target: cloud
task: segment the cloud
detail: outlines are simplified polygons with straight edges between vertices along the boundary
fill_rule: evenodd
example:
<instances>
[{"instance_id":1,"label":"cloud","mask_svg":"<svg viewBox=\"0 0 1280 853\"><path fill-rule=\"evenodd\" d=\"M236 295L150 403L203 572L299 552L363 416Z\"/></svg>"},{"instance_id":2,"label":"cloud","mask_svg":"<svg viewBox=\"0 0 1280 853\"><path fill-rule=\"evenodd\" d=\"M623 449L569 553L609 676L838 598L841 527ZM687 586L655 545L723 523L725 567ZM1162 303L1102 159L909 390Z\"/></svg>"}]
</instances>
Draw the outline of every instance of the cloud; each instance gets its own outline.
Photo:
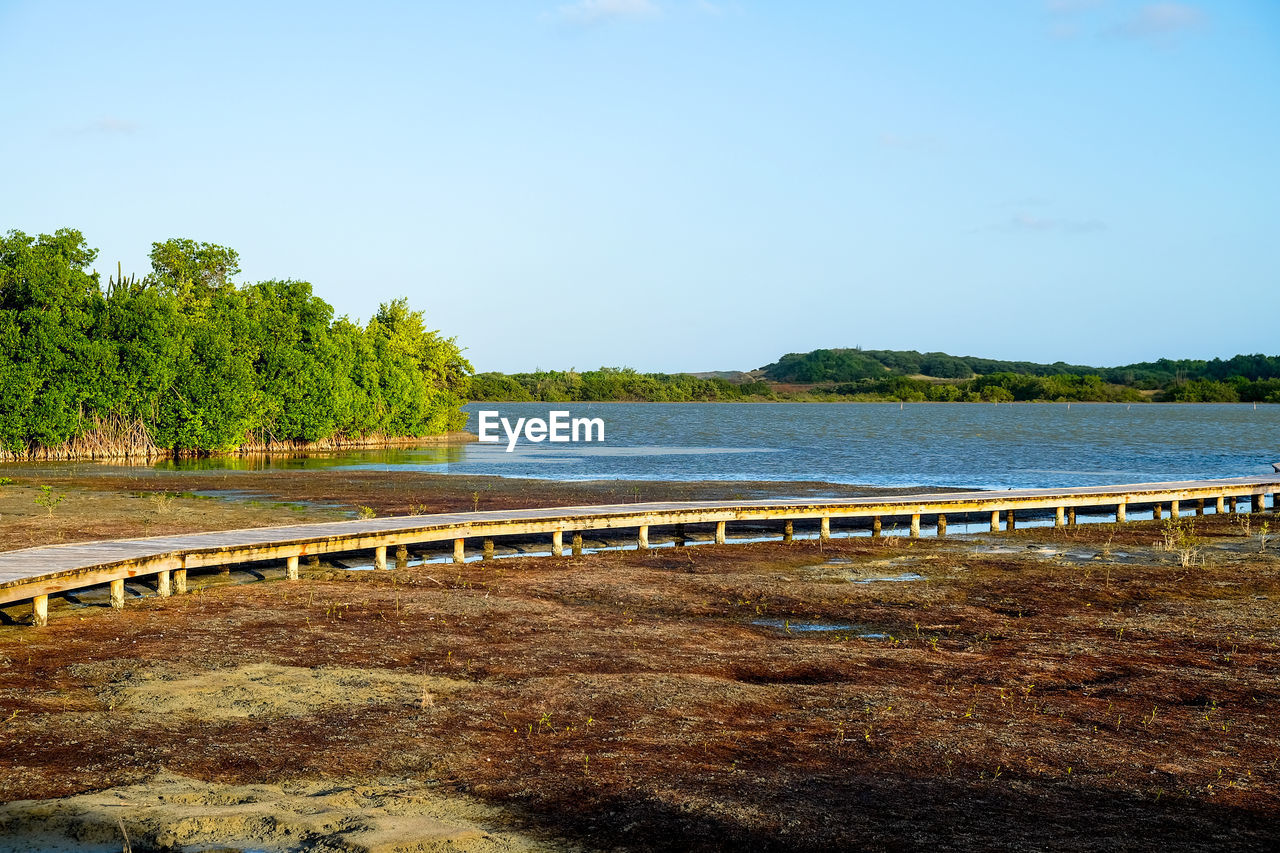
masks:
<instances>
[{"instance_id":1,"label":"cloud","mask_svg":"<svg viewBox=\"0 0 1280 853\"><path fill-rule=\"evenodd\" d=\"M651 0L577 0L577 2L559 6L556 12L561 19L581 25L591 25L626 19L652 18L661 14L661 8Z\"/></svg>"},{"instance_id":2,"label":"cloud","mask_svg":"<svg viewBox=\"0 0 1280 853\"><path fill-rule=\"evenodd\" d=\"M138 130L138 125L133 121L116 117L105 116L86 124L73 128L73 132L83 134L115 134L130 135Z\"/></svg>"},{"instance_id":3,"label":"cloud","mask_svg":"<svg viewBox=\"0 0 1280 853\"><path fill-rule=\"evenodd\" d=\"M886 131L880 133L877 138L878 143L885 148L903 150L933 150L939 146L939 141L934 137L926 135L913 135Z\"/></svg>"},{"instance_id":4,"label":"cloud","mask_svg":"<svg viewBox=\"0 0 1280 853\"><path fill-rule=\"evenodd\" d=\"M1205 22L1205 15L1196 7L1178 2L1163 2L1148 4L1139 9L1134 15L1114 29L1115 34L1136 38L1163 38L1200 28Z\"/></svg>"},{"instance_id":5,"label":"cloud","mask_svg":"<svg viewBox=\"0 0 1280 853\"><path fill-rule=\"evenodd\" d=\"M1101 5L1104 0L1046 0L1045 7L1046 11L1053 15L1069 15L1084 11Z\"/></svg>"},{"instance_id":6,"label":"cloud","mask_svg":"<svg viewBox=\"0 0 1280 853\"><path fill-rule=\"evenodd\" d=\"M995 227L999 230L1017 233L1043 233L1054 232L1070 234L1081 234L1094 233L1107 230L1106 224L1097 219L1075 220L1040 216L1023 211L1015 214L1004 223Z\"/></svg>"}]
</instances>

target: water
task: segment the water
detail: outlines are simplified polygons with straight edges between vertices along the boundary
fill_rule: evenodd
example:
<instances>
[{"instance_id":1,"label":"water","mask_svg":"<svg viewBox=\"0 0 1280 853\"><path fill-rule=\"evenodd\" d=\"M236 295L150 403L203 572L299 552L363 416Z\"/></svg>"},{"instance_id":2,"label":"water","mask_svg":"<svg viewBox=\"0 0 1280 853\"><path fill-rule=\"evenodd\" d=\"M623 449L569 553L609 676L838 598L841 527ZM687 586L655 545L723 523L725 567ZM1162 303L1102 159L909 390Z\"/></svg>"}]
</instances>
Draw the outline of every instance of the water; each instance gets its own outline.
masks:
<instances>
[{"instance_id":1,"label":"water","mask_svg":"<svg viewBox=\"0 0 1280 853\"><path fill-rule=\"evenodd\" d=\"M606 425L605 443L521 443L509 454L504 443L353 452L296 458L273 457L207 459L161 464L164 469L331 469L402 470L573 480L611 479L644 480L816 481L889 487L946 486L973 488L1083 487L1114 483L1231 477L1272 473L1271 462L1280 461L1280 406L1193 404L919 404L724 404L598 403L590 404L469 404L473 432L478 409L498 410L506 418L547 417L549 410L567 410L575 417L601 417Z\"/></svg>"}]
</instances>

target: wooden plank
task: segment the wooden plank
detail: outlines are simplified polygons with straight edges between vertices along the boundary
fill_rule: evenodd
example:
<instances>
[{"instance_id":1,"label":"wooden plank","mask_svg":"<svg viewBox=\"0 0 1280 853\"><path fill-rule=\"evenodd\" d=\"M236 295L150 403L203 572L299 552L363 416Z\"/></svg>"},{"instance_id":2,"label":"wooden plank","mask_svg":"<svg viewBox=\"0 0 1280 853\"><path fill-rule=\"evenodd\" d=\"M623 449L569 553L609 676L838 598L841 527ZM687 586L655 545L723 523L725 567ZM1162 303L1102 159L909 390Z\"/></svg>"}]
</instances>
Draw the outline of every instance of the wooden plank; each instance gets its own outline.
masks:
<instances>
[{"instance_id":1,"label":"wooden plank","mask_svg":"<svg viewBox=\"0 0 1280 853\"><path fill-rule=\"evenodd\" d=\"M560 532L565 529L598 530L680 524L744 521L932 515L950 512L1007 512L1020 509L1055 509L1263 495L1280 491L1280 476L1130 484L1083 488L964 492L817 500L803 498L724 502L700 501L537 508L383 518L56 545L0 553L0 604L160 571L230 565L252 561L277 560L437 541Z\"/></svg>"}]
</instances>

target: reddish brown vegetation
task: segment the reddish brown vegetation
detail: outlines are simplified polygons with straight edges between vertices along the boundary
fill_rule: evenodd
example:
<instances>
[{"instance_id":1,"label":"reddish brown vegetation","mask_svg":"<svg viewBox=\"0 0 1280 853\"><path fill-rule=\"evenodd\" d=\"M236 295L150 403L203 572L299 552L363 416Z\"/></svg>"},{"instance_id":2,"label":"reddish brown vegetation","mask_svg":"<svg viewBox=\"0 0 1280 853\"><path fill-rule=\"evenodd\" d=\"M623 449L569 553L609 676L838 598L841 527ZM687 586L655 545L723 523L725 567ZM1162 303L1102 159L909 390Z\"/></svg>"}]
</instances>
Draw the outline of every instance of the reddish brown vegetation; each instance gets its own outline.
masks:
<instances>
[{"instance_id":1,"label":"reddish brown vegetation","mask_svg":"<svg viewBox=\"0 0 1280 853\"><path fill-rule=\"evenodd\" d=\"M518 819L548 834L596 845L647 848L921 849L1256 849L1279 841L1280 769L1277 561L1220 519L1199 522L1210 545L1206 567L1181 568L1172 555L1150 547L1160 537L1155 524L1024 532L1000 538L1002 544L1129 550L1128 562L988 551L977 542L850 541L674 549L355 573L214 589L188 597L67 613L44 629L0 628L0 799L50 797L137 780L161 769L215 781L408 775L510 806ZM112 691L157 664L192 673L259 661L298 666L373 666L473 681L476 686L438 701L319 712L310 717L219 722L141 716L110 707ZM758 619L832 621L857 628L814 633L752 625ZM832 574L874 575L918 571L927 582L855 584Z\"/></svg>"}]
</instances>

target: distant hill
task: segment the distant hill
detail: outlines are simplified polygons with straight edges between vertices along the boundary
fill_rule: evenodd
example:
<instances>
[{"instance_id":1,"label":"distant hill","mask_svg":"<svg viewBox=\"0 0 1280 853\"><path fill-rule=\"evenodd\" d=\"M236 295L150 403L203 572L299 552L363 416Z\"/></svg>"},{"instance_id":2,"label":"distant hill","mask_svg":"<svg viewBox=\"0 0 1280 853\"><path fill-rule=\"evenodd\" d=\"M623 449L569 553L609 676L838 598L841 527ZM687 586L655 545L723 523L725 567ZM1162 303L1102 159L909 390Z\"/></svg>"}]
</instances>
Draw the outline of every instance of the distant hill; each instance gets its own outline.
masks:
<instances>
[{"instance_id":1,"label":"distant hill","mask_svg":"<svg viewBox=\"0 0 1280 853\"><path fill-rule=\"evenodd\" d=\"M932 352L851 349L818 349L804 354L791 353L755 371L719 371L671 374L641 373L628 368L602 368L590 371L542 371L520 374L482 373L470 377L470 399L478 401L647 401L684 402L707 401L919 401L952 402L1058 401L1141 402L1153 400L1176 402L1280 402L1280 356L1238 355L1226 360L1161 360L1114 367L1019 362Z\"/></svg>"},{"instance_id":2,"label":"distant hill","mask_svg":"<svg viewBox=\"0 0 1280 853\"><path fill-rule=\"evenodd\" d=\"M935 352L853 349L818 349L805 354L790 353L756 371L753 375L771 382L814 384L855 382L892 376L919 376L938 379L959 380L1004 373L1042 377L1073 375L1094 375L1108 383L1149 390L1165 389L1175 384L1193 381L1224 381L1238 378L1252 381L1280 379L1280 356L1238 355L1226 360L1177 360L1163 359L1115 367L1096 367L1058 362L1050 364L1000 360Z\"/></svg>"}]
</instances>

